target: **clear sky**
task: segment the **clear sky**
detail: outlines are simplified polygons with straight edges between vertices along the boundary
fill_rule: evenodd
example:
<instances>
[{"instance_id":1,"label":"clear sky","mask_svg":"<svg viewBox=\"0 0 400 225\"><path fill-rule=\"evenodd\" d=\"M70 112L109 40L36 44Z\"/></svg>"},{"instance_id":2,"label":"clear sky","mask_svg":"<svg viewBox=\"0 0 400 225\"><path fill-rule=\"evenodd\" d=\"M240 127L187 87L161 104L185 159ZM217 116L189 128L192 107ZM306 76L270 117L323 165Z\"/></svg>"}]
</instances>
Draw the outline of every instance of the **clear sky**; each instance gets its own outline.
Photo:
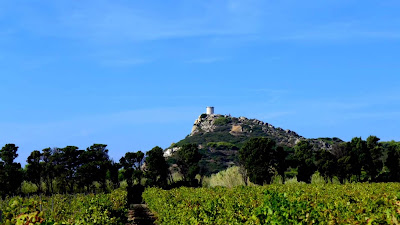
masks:
<instances>
[{"instance_id":1,"label":"clear sky","mask_svg":"<svg viewBox=\"0 0 400 225\"><path fill-rule=\"evenodd\" d=\"M62 0L1 0L0 5L0 144L13 143L20 147L18 161L24 162L31 151L51 147L79 146L82 150L95 143L108 144L111 158L118 160L127 151L148 150L157 145L164 148L188 135L194 121L209 105L215 107L216 113L259 119L285 129L290 129L307 138L335 136L347 141L356 136L367 137L374 134L384 140L400 140L400 0L314 0L279 0L184 0L180 1L84 0L80 1Z\"/></svg>"}]
</instances>

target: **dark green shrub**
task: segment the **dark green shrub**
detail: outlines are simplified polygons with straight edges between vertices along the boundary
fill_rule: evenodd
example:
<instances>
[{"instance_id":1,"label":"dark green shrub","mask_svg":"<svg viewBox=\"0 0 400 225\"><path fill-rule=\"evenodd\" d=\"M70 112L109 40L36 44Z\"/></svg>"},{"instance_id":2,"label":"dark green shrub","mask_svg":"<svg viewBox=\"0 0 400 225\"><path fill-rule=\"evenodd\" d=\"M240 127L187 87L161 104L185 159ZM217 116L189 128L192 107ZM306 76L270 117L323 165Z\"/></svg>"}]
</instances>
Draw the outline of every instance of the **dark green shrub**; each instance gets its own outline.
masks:
<instances>
[{"instance_id":1,"label":"dark green shrub","mask_svg":"<svg viewBox=\"0 0 400 225\"><path fill-rule=\"evenodd\" d=\"M231 119L227 117L220 117L216 119L215 118L214 124L218 126L225 125L231 122Z\"/></svg>"}]
</instances>

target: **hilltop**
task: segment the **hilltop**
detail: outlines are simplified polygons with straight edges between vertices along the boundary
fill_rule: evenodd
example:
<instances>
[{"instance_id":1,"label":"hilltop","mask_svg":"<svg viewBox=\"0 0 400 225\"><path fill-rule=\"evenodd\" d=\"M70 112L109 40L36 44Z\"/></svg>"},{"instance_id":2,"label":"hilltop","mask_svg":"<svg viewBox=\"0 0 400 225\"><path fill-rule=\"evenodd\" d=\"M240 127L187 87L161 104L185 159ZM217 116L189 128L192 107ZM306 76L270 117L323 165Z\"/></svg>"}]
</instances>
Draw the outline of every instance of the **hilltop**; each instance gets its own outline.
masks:
<instances>
[{"instance_id":1,"label":"hilltop","mask_svg":"<svg viewBox=\"0 0 400 225\"><path fill-rule=\"evenodd\" d=\"M314 147L314 149L331 149L333 144L343 142L338 138L326 138L308 139L291 130L273 126L274 125L255 119L249 119L245 117L233 117L229 115L211 114L201 114L194 122L191 133L182 140L172 145L163 153L167 157L173 156L173 152L177 151L182 144L193 143L198 144L203 156L202 164L207 167L209 173L213 173L225 168L233 164L237 164L237 152L247 140L253 137L267 137L274 140L278 145L283 147L288 151L292 151L292 148L300 141L305 140L310 142Z\"/></svg>"}]
</instances>

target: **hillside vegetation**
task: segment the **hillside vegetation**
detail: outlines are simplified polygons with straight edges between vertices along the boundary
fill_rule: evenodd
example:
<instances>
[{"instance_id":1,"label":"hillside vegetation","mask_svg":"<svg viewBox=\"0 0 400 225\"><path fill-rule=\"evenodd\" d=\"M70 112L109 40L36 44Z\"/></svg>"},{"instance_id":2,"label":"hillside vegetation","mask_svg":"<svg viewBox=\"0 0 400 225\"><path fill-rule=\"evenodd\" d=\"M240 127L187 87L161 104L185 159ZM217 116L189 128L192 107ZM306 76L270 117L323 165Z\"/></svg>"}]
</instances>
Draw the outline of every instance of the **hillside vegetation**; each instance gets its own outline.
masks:
<instances>
[{"instance_id":1,"label":"hillside vegetation","mask_svg":"<svg viewBox=\"0 0 400 225\"><path fill-rule=\"evenodd\" d=\"M173 148L179 147L185 144L198 144L203 157L200 163L204 169L206 176L223 170L233 165L239 165L238 150L250 139L256 137L265 137L275 141L280 146L289 152L294 152L293 147L301 141L308 141L315 150L326 149L331 149L336 144L344 142L338 138L328 138L308 139L299 135L293 131L275 127L271 124L255 119L250 119L243 117L238 118L225 115L214 115L201 114L194 123L191 133L185 138L171 146L169 152ZM174 163L174 159L170 159L170 163Z\"/></svg>"}]
</instances>

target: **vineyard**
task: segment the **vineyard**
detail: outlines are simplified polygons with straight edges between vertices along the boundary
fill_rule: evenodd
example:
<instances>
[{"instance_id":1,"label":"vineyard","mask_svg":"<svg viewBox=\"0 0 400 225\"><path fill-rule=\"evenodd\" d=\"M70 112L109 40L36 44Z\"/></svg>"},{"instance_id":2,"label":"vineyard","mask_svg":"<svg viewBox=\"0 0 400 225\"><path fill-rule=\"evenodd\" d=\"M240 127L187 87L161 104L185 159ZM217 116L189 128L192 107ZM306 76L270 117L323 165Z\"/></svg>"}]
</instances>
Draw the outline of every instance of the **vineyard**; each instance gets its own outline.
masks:
<instances>
[{"instance_id":1,"label":"vineyard","mask_svg":"<svg viewBox=\"0 0 400 225\"><path fill-rule=\"evenodd\" d=\"M183 188L173 189L168 191L156 188L146 189L143 196L149 207L157 218L157 224L399 224L400 218L400 183L385 183L359 184L332 185L313 185L307 184L258 186L248 187L243 186L230 189L221 187L213 188Z\"/></svg>"},{"instance_id":2,"label":"vineyard","mask_svg":"<svg viewBox=\"0 0 400 225\"><path fill-rule=\"evenodd\" d=\"M15 224L19 225L26 224L110 224L124 224L126 212L126 191L122 189L118 189L108 194L91 194L87 195L81 194L68 195L56 194L52 196L32 196L23 198L19 196L0 200L0 210L2 215L0 215L0 224Z\"/></svg>"}]
</instances>

